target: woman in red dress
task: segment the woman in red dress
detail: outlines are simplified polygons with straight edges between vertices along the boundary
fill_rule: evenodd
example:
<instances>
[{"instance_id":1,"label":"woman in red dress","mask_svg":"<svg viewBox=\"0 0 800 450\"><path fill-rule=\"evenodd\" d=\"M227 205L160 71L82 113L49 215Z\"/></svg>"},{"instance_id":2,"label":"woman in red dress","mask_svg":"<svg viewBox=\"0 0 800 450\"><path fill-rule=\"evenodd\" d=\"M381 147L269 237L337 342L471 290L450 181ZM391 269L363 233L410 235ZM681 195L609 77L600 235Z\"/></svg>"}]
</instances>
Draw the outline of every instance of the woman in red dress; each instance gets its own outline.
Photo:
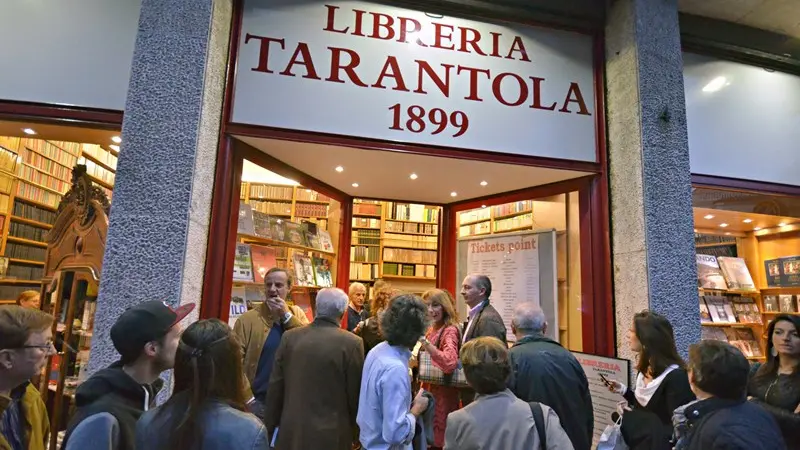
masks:
<instances>
[{"instance_id":1,"label":"woman in red dress","mask_svg":"<svg viewBox=\"0 0 800 450\"><path fill-rule=\"evenodd\" d=\"M458 318L454 306L453 298L448 291L437 289L424 292L423 299L427 305L432 324L425 337L422 341L422 349L430 354L432 363L439 368L446 374L454 372L458 366L460 342L460 331L457 324ZM423 383L421 387L433 395L435 401L434 424L434 445L428 448L434 450L443 448L447 416L459 408L459 389L455 387Z\"/></svg>"}]
</instances>

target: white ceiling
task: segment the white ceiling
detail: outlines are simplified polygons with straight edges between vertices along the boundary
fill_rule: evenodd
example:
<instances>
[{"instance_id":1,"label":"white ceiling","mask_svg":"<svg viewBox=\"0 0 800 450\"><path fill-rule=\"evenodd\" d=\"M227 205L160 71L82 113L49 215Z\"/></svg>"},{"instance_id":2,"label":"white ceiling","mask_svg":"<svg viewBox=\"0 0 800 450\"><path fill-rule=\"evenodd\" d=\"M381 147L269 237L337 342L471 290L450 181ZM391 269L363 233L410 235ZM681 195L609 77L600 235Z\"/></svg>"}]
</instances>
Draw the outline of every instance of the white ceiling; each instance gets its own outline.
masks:
<instances>
[{"instance_id":1,"label":"white ceiling","mask_svg":"<svg viewBox=\"0 0 800 450\"><path fill-rule=\"evenodd\" d=\"M391 200L404 200L428 203L443 204L557 182L589 175L585 172L524 166L409 154L400 152L369 150L328 145L237 136L238 139L311 176L352 196ZM344 171L339 173L335 171L335 166L342 166ZM410 173L418 174L416 180L410 180ZM481 181L487 181L487 186L480 186ZM353 187L351 183L358 183L359 187ZM451 192L456 192L458 196L451 196Z\"/></svg>"},{"instance_id":2,"label":"white ceiling","mask_svg":"<svg viewBox=\"0 0 800 450\"><path fill-rule=\"evenodd\" d=\"M707 17L740 24L789 36L800 38L800 0L679 0L679 7L680 11L690 14Z\"/></svg>"}]
</instances>

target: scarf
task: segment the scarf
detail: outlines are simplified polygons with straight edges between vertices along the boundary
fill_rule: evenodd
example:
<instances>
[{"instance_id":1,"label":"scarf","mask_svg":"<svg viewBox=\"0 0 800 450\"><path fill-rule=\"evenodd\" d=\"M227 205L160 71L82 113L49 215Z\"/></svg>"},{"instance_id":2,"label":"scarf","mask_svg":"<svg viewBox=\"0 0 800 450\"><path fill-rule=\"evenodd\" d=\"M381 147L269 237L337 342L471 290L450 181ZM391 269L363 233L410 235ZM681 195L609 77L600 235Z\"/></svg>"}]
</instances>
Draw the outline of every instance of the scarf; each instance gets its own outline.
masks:
<instances>
[{"instance_id":1,"label":"scarf","mask_svg":"<svg viewBox=\"0 0 800 450\"><path fill-rule=\"evenodd\" d=\"M645 385L644 375L641 373L637 374L635 393L636 399L641 406L646 407L652 397L668 374L679 367L676 365L671 365L665 369L663 373L656 378L652 380L649 384Z\"/></svg>"}]
</instances>

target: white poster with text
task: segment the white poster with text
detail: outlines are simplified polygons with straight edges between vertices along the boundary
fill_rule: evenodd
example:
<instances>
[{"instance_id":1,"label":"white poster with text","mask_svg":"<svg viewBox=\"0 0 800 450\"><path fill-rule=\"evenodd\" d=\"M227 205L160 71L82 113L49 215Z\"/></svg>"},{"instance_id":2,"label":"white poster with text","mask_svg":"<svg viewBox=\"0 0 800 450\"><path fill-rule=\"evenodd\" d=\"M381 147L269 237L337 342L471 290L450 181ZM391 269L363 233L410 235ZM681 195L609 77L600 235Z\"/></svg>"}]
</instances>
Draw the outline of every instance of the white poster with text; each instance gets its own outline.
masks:
<instances>
[{"instance_id":1,"label":"white poster with text","mask_svg":"<svg viewBox=\"0 0 800 450\"><path fill-rule=\"evenodd\" d=\"M516 304L520 302L533 302L540 305L538 235L519 235L504 237L493 237L489 239L478 239L468 242L467 263L468 272L474 274L483 274L489 277L492 283L491 302L504 320L510 340L514 340L511 334L511 321Z\"/></svg>"},{"instance_id":2,"label":"white poster with text","mask_svg":"<svg viewBox=\"0 0 800 450\"><path fill-rule=\"evenodd\" d=\"M509 23L483 22L361 1L245 0L238 53L232 119L237 123L394 141L592 162L597 161L593 40L590 35Z\"/></svg>"},{"instance_id":3,"label":"white poster with text","mask_svg":"<svg viewBox=\"0 0 800 450\"><path fill-rule=\"evenodd\" d=\"M624 399L618 394L610 392L602 381L601 374L610 380L619 381L630 387L630 362L627 360L600 356L577 352L572 352L579 362L586 373L593 405L594 424L593 441L593 449L597 444L598 440L607 426L612 424L612 415L616 410L617 404Z\"/></svg>"}]
</instances>

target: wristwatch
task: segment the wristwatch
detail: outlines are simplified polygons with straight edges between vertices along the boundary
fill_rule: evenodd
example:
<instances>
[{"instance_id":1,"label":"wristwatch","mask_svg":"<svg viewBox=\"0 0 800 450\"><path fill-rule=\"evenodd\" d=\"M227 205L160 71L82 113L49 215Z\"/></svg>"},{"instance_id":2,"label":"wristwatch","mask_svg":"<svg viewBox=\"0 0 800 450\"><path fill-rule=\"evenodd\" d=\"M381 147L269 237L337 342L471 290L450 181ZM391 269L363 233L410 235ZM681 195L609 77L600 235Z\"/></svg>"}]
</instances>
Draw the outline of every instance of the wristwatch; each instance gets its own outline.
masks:
<instances>
[{"instance_id":1,"label":"wristwatch","mask_svg":"<svg viewBox=\"0 0 800 450\"><path fill-rule=\"evenodd\" d=\"M283 315L282 320L282 324L285 324L289 322L293 316L292 312L287 312Z\"/></svg>"},{"instance_id":2,"label":"wristwatch","mask_svg":"<svg viewBox=\"0 0 800 450\"><path fill-rule=\"evenodd\" d=\"M419 341L421 344L426 345L430 345L430 341L428 340L426 336L422 336Z\"/></svg>"}]
</instances>

